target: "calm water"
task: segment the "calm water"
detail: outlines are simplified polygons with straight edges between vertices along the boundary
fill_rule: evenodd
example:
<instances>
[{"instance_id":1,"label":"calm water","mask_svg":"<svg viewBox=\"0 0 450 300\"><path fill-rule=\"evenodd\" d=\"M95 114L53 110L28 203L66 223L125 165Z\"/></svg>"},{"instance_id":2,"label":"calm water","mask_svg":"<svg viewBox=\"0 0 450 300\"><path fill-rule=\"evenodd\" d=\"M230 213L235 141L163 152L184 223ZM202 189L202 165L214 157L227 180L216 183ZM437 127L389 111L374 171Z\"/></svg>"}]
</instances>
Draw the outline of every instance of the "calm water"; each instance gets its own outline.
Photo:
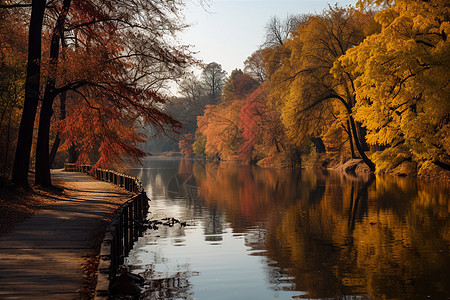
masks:
<instances>
[{"instance_id":1,"label":"calm water","mask_svg":"<svg viewBox=\"0 0 450 300\"><path fill-rule=\"evenodd\" d=\"M170 216L188 224L184 228L177 223L173 227L159 225L157 230L149 229L137 243L126 262L133 271L145 277L147 281L145 299L391 299L450 299L450 267L449 244L450 239L449 200L449 189L438 185L391 177L357 178L340 174L325 174L320 171L294 171L189 161L152 159L146 162L143 168L127 170L142 180L151 202L149 219L157 221Z\"/></svg>"}]
</instances>

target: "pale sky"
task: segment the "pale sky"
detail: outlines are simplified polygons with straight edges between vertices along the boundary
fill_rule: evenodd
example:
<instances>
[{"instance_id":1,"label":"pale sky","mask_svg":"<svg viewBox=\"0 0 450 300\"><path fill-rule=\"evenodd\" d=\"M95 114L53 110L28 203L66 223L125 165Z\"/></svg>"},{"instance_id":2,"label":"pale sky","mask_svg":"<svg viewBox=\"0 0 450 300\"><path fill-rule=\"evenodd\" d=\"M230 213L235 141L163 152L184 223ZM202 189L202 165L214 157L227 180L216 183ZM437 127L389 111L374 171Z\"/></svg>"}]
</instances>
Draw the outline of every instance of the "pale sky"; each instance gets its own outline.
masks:
<instances>
[{"instance_id":1,"label":"pale sky","mask_svg":"<svg viewBox=\"0 0 450 300\"><path fill-rule=\"evenodd\" d=\"M188 24L193 25L179 36L184 44L193 45L192 50L199 52L195 57L207 63L218 62L228 74L236 68L243 69L243 62L264 42L265 26L269 19L275 15L284 20L288 15L297 14L319 13L328 7L328 4L343 6L354 5L357 0L337 0L331 1L309 0L208 0L209 5L204 7L199 4L200 0L186 0L186 7L184 13Z\"/></svg>"}]
</instances>

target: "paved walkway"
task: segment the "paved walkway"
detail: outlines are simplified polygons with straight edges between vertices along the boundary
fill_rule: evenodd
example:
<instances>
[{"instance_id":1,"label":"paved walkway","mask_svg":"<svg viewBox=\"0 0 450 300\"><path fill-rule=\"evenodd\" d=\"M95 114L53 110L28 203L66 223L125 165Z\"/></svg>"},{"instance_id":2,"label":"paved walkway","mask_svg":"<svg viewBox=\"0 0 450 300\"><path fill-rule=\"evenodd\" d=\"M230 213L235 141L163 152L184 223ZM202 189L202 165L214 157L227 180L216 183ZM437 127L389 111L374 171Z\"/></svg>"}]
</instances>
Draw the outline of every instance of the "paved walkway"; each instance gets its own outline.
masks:
<instances>
[{"instance_id":1,"label":"paved walkway","mask_svg":"<svg viewBox=\"0 0 450 300\"><path fill-rule=\"evenodd\" d=\"M80 299L80 293L83 283L83 274L82 266L85 261L85 257L92 251L92 240L100 225L100 221L104 219L122 203L130 197L130 193L112 184L98 181L84 174L55 171L51 175L59 180L65 189L63 194L55 196L56 203L42 210L36 215L15 227L12 232L0 237L0 299Z\"/></svg>"}]
</instances>

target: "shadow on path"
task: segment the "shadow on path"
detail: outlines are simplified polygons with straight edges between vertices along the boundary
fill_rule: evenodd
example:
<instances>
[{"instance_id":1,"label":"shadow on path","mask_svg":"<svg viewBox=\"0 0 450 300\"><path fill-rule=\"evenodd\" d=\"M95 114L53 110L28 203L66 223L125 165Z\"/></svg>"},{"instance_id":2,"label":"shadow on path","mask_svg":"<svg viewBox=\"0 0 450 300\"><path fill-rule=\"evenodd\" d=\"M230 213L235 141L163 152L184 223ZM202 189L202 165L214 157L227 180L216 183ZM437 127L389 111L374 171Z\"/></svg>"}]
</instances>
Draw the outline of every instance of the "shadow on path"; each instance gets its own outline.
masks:
<instances>
[{"instance_id":1,"label":"shadow on path","mask_svg":"<svg viewBox=\"0 0 450 300\"><path fill-rule=\"evenodd\" d=\"M64 188L64 193L53 194L54 203L17 226L10 232L0 237L0 299L78 299L82 298L84 279L83 265L101 241L96 241L99 231L106 219L110 217L115 209L130 198L132 194L112 184L99 181L84 174L59 171L52 171L52 176L59 181Z\"/></svg>"}]
</instances>

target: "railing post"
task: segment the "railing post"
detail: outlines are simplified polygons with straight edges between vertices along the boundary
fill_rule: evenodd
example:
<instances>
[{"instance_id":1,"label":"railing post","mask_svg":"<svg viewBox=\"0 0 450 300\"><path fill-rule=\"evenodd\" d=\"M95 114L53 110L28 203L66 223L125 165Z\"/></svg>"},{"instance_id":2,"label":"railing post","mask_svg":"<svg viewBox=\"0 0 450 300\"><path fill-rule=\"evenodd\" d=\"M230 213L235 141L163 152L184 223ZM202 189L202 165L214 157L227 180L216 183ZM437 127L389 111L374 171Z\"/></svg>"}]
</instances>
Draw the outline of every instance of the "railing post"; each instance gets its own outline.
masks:
<instances>
[{"instance_id":1,"label":"railing post","mask_svg":"<svg viewBox=\"0 0 450 300\"><path fill-rule=\"evenodd\" d=\"M142 221L141 214L140 196L142 195L138 194L135 201L136 202L137 212L137 219L138 221Z\"/></svg>"},{"instance_id":2,"label":"railing post","mask_svg":"<svg viewBox=\"0 0 450 300\"><path fill-rule=\"evenodd\" d=\"M111 272L112 274L118 265L118 261L117 258L118 256L117 237L117 231L114 225L112 223L111 226L111 236L112 234L111 249Z\"/></svg>"},{"instance_id":3,"label":"railing post","mask_svg":"<svg viewBox=\"0 0 450 300\"><path fill-rule=\"evenodd\" d=\"M129 206L127 203L124 207L123 215L124 221L124 227L123 231L124 235L124 242L125 252L127 255L130 249L129 240L129 221L130 223L129 216Z\"/></svg>"},{"instance_id":4,"label":"railing post","mask_svg":"<svg viewBox=\"0 0 450 300\"><path fill-rule=\"evenodd\" d=\"M138 224L144 221L149 206L146 194L142 187L141 183L134 177L108 170L102 169L96 169L91 174L92 167L88 165L78 166L74 164L65 164L64 169L68 172L76 172L89 173L98 180L113 183L118 186L122 187L128 191L133 192L137 194L115 211L115 215L111 222L103 240L102 247L102 251L100 259L99 272L103 272L103 279L97 284L96 293L105 296L107 292L107 282L108 278L105 277L105 270L109 269L109 281L114 277L118 266L124 263L124 257L128 255L134 243L142 233L146 229Z\"/></svg>"},{"instance_id":5,"label":"railing post","mask_svg":"<svg viewBox=\"0 0 450 300\"><path fill-rule=\"evenodd\" d=\"M122 265L124 257L128 253L124 253L124 238L123 229L124 231L123 222L123 209L119 209L119 219L117 231L118 231L119 241L118 245L119 247L120 259Z\"/></svg>"},{"instance_id":6,"label":"railing post","mask_svg":"<svg viewBox=\"0 0 450 300\"><path fill-rule=\"evenodd\" d=\"M137 217L138 212L137 205L136 197L133 202L133 208L134 212L133 217L134 215L134 220L135 220L139 219ZM136 241L138 238L139 233L138 230L137 226L134 226L134 240L132 241Z\"/></svg>"},{"instance_id":7,"label":"railing post","mask_svg":"<svg viewBox=\"0 0 450 300\"><path fill-rule=\"evenodd\" d=\"M133 245L134 239L134 226L135 228L133 221L134 220L133 215L133 207L132 202L129 202L129 212L128 210L129 216L129 248L131 249Z\"/></svg>"}]
</instances>

